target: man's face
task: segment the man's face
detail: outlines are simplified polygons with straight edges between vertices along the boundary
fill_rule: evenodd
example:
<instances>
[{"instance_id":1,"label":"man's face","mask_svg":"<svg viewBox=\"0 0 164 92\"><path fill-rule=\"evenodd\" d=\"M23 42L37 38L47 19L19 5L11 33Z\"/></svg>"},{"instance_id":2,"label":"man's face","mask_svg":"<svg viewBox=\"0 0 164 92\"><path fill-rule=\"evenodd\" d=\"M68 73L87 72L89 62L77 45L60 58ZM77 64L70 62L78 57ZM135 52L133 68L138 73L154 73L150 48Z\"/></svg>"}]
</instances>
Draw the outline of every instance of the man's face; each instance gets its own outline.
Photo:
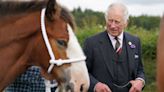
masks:
<instances>
[{"instance_id":1,"label":"man's face","mask_svg":"<svg viewBox=\"0 0 164 92\"><path fill-rule=\"evenodd\" d=\"M121 34L124 29L126 28L127 24L127 22L125 22L123 12L119 9L118 9L114 8L116 9L111 9L108 13L108 18L107 16L106 22L107 32L113 36L117 36Z\"/></svg>"}]
</instances>

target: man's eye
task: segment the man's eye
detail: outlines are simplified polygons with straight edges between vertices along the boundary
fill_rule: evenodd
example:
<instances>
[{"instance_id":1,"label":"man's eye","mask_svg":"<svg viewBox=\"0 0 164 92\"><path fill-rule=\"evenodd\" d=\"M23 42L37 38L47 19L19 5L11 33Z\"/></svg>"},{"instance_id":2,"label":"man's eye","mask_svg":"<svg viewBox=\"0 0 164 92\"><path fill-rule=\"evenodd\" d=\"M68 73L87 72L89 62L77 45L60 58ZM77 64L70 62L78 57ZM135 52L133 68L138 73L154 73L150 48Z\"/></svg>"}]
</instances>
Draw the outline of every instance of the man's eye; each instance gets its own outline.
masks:
<instances>
[{"instance_id":1,"label":"man's eye","mask_svg":"<svg viewBox=\"0 0 164 92\"><path fill-rule=\"evenodd\" d=\"M121 22L119 21L115 21L116 24L119 24Z\"/></svg>"}]
</instances>

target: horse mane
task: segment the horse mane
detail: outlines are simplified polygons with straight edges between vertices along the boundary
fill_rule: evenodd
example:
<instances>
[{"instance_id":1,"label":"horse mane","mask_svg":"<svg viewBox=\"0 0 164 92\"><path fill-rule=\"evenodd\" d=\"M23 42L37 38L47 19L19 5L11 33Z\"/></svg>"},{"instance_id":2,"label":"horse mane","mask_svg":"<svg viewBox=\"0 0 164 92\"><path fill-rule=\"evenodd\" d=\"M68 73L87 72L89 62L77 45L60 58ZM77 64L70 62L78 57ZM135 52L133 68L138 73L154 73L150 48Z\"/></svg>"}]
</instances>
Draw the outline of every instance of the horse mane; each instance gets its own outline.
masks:
<instances>
[{"instance_id":1,"label":"horse mane","mask_svg":"<svg viewBox=\"0 0 164 92\"><path fill-rule=\"evenodd\" d=\"M55 8L59 10L60 10L61 13L56 15L59 16L63 19L68 23L69 23L72 28L75 29L75 25L73 16L72 15L67 9L56 4L55 0L49 0L49 2L46 1L48 0L40 0L24 1L18 1L10 0L8 1L0 1L0 16L12 15L26 12L31 12L40 10L45 7L47 8L46 11L46 16L49 21L53 21L54 20L53 18L53 14L56 13L55 10Z\"/></svg>"},{"instance_id":2,"label":"horse mane","mask_svg":"<svg viewBox=\"0 0 164 92\"><path fill-rule=\"evenodd\" d=\"M44 1L41 0L37 1L39 0L27 1L29 2L25 1L27 2L23 1L16 1L12 0L14 1L10 0L9 1L5 0L7 1L0 1L0 14L1 16L10 15L22 13L26 12L30 12L40 10L47 5L47 1L43 0Z\"/></svg>"}]
</instances>

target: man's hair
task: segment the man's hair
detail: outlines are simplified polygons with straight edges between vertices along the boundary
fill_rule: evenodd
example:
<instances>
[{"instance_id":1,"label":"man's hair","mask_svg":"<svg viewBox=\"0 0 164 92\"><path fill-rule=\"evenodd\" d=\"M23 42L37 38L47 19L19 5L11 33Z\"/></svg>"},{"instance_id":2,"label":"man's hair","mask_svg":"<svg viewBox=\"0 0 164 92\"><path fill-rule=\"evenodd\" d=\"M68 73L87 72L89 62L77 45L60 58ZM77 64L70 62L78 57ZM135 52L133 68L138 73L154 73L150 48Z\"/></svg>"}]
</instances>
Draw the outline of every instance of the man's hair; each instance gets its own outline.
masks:
<instances>
[{"instance_id":1,"label":"man's hair","mask_svg":"<svg viewBox=\"0 0 164 92\"><path fill-rule=\"evenodd\" d=\"M110 8L116 7L121 8L123 12L124 16L123 15L124 19L124 23L125 22L129 20L129 15L127 7L122 3L114 3L112 4L108 7L106 12L105 13L105 18L106 22L107 20L109 16L110 15L108 15L110 10L112 9Z\"/></svg>"}]
</instances>

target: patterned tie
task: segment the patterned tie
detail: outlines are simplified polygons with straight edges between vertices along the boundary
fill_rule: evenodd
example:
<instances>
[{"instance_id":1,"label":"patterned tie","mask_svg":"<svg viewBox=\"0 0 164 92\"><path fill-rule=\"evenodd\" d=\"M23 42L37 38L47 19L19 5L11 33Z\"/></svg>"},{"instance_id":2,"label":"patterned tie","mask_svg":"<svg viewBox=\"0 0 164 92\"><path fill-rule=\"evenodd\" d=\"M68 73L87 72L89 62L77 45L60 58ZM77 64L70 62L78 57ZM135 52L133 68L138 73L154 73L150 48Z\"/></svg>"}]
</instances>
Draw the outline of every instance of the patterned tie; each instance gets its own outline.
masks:
<instances>
[{"instance_id":1,"label":"patterned tie","mask_svg":"<svg viewBox=\"0 0 164 92\"><path fill-rule=\"evenodd\" d=\"M116 42L115 46L115 50L117 53L119 46L120 48L120 43L117 36L115 38Z\"/></svg>"}]
</instances>

